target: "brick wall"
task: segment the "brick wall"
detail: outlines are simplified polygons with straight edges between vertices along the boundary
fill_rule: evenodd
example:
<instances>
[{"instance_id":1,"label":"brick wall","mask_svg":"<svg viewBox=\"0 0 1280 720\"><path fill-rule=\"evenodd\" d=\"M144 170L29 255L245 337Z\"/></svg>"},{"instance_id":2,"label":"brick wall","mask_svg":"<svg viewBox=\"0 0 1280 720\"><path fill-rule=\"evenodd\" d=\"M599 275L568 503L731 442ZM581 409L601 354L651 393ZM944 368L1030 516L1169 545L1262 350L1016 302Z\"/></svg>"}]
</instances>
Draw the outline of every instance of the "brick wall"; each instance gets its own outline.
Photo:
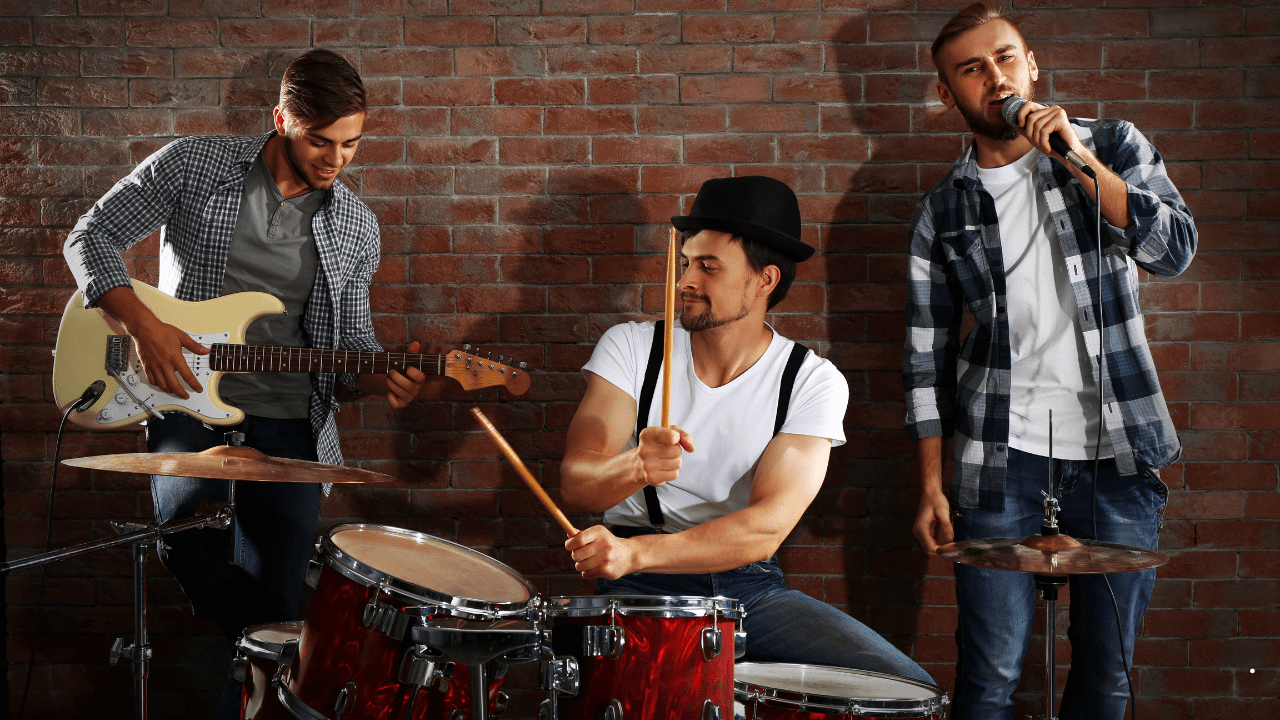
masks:
<instances>
[{"instance_id":1,"label":"brick wall","mask_svg":"<svg viewBox=\"0 0 1280 720\"><path fill-rule=\"evenodd\" d=\"M554 494L564 433L584 386L578 372L603 328L660 311L665 220L687 208L702 179L729 174L768 174L787 180L800 195L807 241L821 249L773 318L776 327L835 361L850 382L849 443L836 451L825 488L781 553L792 585L847 610L893 640L950 688L955 614L950 567L915 550L909 529L916 503L899 377L903 324L906 224L917 198L941 176L966 143L961 125L935 101L927 44L960 0L561 0L8 0L0 10L0 304L5 544L11 558L42 547L57 415L51 400L49 351L73 284L59 250L76 217L141 159L179 134L265 132L280 71L304 47L337 48L361 70L373 97L357 167L342 176L382 220L383 258L371 296L380 338L391 347L416 339L445 344L471 343L527 362L537 371L528 395L455 392L395 415L378 403L349 402L338 417L351 462L401 478L397 487L338 492L324 505L323 527L356 519L422 530L490 553L527 576L546 594L583 594L552 525L483 438L465 411L482 405ZM1189 272L1170 280L1143 279L1148 333L1185 447L1183 462L1163 472L1172 493L1161 545L1169 551L1135 655L1144 717L1263 716L1280 695L1280 504L1277 493L1280 429L1273 403L1280 395L1280 99L1280 6L1246 0L1018 0L1018 12L1044 72L1038 91L1078 115L1131 118L1157 146L1199 221L1201 249ZM104 664L111 638L130 630L129 554L114 549L51 566L28 717L117 717L131 712L129 670ZM210 625L191 620L174 581L152 564L153 712L166 717L211 717L227 647ZM52 540L57 547L108 535L107 519L150 514L150 494L143 478L65 470L59 475ZM6 581L8 685L15 710L34 622L35 578L26 573ZM64 440L63 457L144 450L137 432L72 432ZM1040 707L1042 638L1035 639L1024 678L1020 714ZM537 706L532 667L512 671L513 715L529 716ZM137 278L156 281L156 240L138 245L127 260Z\"/></svg>"}]
</instances>

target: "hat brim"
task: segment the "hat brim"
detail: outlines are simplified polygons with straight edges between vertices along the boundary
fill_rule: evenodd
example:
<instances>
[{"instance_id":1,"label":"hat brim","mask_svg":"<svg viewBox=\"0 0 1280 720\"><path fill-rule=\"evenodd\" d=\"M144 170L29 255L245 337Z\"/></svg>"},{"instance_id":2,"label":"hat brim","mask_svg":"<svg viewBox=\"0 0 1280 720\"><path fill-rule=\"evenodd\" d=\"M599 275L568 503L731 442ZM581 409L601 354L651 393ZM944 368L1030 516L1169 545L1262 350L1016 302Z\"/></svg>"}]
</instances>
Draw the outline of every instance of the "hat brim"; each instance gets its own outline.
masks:
<instances>
[{"instance_id":1,"label":"hat brim","mask_svg":"<svg viewBox=\"0 0 1280 720\"><path fill-rule=\"evenodd\" d=\"M815 249L797 239L769 227L736 218L724 218L700 216L673 216L670 221L676 229L682 232L690 230L713 230L750 238L762 243L793 261L802 262L808 259L815 253Z\"/></svg>"}]
</instances>

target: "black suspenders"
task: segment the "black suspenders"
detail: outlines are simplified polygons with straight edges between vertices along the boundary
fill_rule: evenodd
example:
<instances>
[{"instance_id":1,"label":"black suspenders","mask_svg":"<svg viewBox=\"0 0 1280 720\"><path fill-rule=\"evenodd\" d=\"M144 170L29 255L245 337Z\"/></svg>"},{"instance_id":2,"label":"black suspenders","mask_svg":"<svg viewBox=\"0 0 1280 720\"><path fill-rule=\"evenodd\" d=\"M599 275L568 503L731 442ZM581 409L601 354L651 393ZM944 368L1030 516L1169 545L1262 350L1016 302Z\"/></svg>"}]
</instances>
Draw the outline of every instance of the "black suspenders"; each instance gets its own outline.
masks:
<instances>
[{"instance_id":1,"label":"black suspenders","mask_svg":"<svg viewBox=\"0 0 1280 720\"><path fill-rule=\"evenodd\" d=\"M636 440L638 445L640 432L648 426L648 420L658 378L662 368L663 350L662 342L664 321L657 321L638 405L636 429ZM784 424L798 371L809 351L798 342L794 342L781 379L779 397L773 435L777 435ZM643 490L650 523L658 530L665 526L665 521L657 495L657 488L647 484Z\"/></svg>"}]
</instances>

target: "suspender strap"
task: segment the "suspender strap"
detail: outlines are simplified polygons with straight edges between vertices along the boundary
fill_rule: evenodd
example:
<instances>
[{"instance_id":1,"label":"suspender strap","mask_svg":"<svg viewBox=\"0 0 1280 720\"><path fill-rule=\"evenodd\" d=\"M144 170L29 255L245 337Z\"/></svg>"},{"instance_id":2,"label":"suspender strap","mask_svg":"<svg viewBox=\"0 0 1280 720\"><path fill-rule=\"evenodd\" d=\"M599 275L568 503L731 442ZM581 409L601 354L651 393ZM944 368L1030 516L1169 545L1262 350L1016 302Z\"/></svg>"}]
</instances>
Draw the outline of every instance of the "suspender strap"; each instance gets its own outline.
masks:
<instances>
[{"instance_id":1,"label":"suspender strap","mask_svg":"<svg viewBox=\"0 0 1280 720\"><path fill-rule=\"evenodd\" d=\"M777 412L773 434L776 436L780 431L787 416L789 404L798 372L809 350L797 342L794 342L781 380Z\"/></svg>"},{"instance_id":2,"label":"suspender strap","mask_svg":"<svg viewBox=\"0 0 1280 720\"><path fill-rule=\"evenodd\" d=\"M640 432L648 426L648 420L658 378L662 367L664 343L664 321L657 321L639 401L636 428L636 441L638 445ZM647 484L643 491L650 523L657 529L665 525L665 520L657 497L656 488Z\"/></svg>"},{"instance_id":3,"label":"suspender strap","mask_svg":"<svg viewBox=\"0 0 1280 720\"><path fill-rule=\"evenodd\" d=\"M663 321L657 321L638 405L638 413L636 427L636 440L638 445L640 432L648 426L648 419L663 359ZM781 379L778 404L773 435L778 435L785 421L798 372L810 350L794 341ZM659 529L665 525L665 520L657 494L657 488L648 484L643 490L650 524Z\"/></svg>"}]
</instances>

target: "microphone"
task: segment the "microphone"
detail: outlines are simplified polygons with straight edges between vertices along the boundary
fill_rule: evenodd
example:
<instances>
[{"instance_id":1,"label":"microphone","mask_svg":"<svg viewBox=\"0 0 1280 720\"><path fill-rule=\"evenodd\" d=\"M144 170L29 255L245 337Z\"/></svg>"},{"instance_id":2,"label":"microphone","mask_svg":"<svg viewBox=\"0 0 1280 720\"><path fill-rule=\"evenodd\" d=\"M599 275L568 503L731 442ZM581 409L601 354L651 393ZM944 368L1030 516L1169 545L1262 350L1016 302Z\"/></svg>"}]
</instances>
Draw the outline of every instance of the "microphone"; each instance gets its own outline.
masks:
<instances>
[{"instance_id":1,"label":"microphone","mask_svg":"<svg viewBox=\"0 0 1280 720\"><path fill-rule=\"evenodd\" d=\"M1076 152L1072 151L1059 132L1055 131L1050 134L1049 142L1052 150L1067 160L1088 177L1096 179L1096 173ZM1007 123L1014 127L1022 127L1018 120L1020 110L1028 101L1021 97L1012 94L1004 100L1001 112L1003 117Z\"/></svg>"},{"instance_id":2,"label":"microphone","mask_svg":"<svg viewBox=\"0 0 1280 720\"><path fill-rule=\"evenodd\" d=\"M71 409L81 413L99 399L105 390L105 382L100 379L94 381L71 406Z\"/></svg>"}]
</instances>

